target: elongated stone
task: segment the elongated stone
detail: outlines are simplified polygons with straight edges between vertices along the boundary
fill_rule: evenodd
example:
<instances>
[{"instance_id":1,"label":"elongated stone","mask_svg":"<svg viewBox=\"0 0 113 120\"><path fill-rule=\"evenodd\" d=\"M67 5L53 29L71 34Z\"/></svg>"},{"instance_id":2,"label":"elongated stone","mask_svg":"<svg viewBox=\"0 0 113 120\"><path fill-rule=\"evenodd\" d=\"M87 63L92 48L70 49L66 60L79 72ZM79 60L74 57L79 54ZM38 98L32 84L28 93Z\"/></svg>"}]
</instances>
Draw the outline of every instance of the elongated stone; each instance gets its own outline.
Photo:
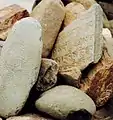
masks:
<instances>
[{"instance_id":1,"label":"elongated stone","mask_svg":"<svg viewBox=\"0 0 113 120\"><path fill-rule=\"evenodd\" d=\"M0 39L5 40L6 40L8 33L10 29L14 24L15 22L25 17L28 17L29 15L29 14L26 9L23 8L18 5L14 4L15 5L11 5L0 10Z\"/></svg>"},{"instance_id":2,"label":"elongated stone","mask_svg":"<svg viewBox=\"0 0 113 120\"><path fill-rule=\"evenodd\" d=\"M34 9L31 14L31 18L32 17L38 20L39 20L42 26L43 34L42 32L43 47L43 51L42 55L43 57L47 57L49 54L52 48L57 36L63 20L64 18L65 13L64 8L64 6L62 2L60 1L62 0L42 0Z\"/></svg>"},{"instance_id":3,"label":"elongated stone","mask_svg":"<svg viewBox=\"0 0 113 120\"><path fill-rule=\"evenodd\" d=\"M42 46L41 33L41 26L38 21L30 17L26 18L25 18L17 22L16 23L9 34L4 46L3 46L1 54L0 63L0 116L5 117L5 118L9 116L16 115L23 107L28 97L29 93L31 89L35 83L37 79L40 67L41 61Z\"/></svg>"},{"instance_id":4,"label":"elongated stone","mask_svg":"<svg viewBox=\"0 0 113 120\"><path fill-rule=\"evenodd\" d=\"M54 48L52 54L52 59L54 59L59 65L59 73L62 75L69 76L72 80L77 81L79 82L78 78L79 79L81 74L81 70L84 70L89 64L93 63L97 63L101 57L102 53L103 44L102 31L103 26L102 15L103 13L101 8L98 4L94 4L93 6L78 19L73 21L71 24L64 28L64 30L60 32Z\"/></svg>"}]
</instances>

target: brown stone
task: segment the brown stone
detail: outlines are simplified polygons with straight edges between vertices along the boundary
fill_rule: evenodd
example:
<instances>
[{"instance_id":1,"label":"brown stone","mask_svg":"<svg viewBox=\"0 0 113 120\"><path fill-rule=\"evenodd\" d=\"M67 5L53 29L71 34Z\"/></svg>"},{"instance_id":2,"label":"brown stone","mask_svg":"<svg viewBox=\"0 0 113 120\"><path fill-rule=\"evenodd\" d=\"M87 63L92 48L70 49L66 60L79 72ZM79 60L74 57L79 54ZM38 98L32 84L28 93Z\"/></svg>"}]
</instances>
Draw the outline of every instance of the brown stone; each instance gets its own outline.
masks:
<instances>
[{"instance_id":1,"label":"brown stone","mask_svg":"<svg viewBox=\"0 0 113 120\"><path fill-rule=\"evenodd\" d=\"M65 12L63 2L62 4L61 0L42 0L33 10L31 14L31 18L32 17L38 20L39 20L42 26L43 31L42 33L43 47L43 51L42 55L43 57L47 57L49 54L52 48L57 36L63 20L65 15Z\"/></svg>"},{"instance_id":2,"label":"brown stone","mask_svg":"<svg viewBox=\"0 0 113 120\"><path fill-rule=\"evenodd\" d=\"M39 77L36 85L36 89L39 91L45 91L49 89L55 85L57 81L58 66L58 65L54 60L50 59L42 58L40 72L39 73Z\"/></svg>"},{"instance_id":3,"label":"brown stone","mask_svg":"<svg viewBox=\"0 0 113 120\"><path fill-rule=\"evenodd\" d=\"M66 13L64 21L64 27L71 23L73 20L77 19L80 13L85 11L85 9L83 5L79 3L73 2L72 2L65 7L66 9Z\"/></svg>"},{"instance_id":4,"label":"brown stone","mask_svg":"<svg viewBox=\"0 0 113 120\"><path fill-rule=\"evenodd\" d=\"M53 120L53 119L40 116L41 115L31 114L27 114L22 116L17 116L11 117L5 120Z\"/></svg>"},{"instance_id":5,"label":"brown stone","mask_svg":"<svg viewBox=\"0 0 113 120\"><path fill-rule=\"evenodd\" d=\"M13 4L15 5L13 5L6 7L5 8L0 10L0 39L5 40L7 38L8 32L15 22L25 17L29 16L29 13L25 9L20 7L20 6Z\"/></svg>"},{"instance_id":6,"label":"brown stone","mask_svg":"<svg viewBox=\"0 0 113 120\"><path fill-rule=\"evenodd\" d=\"M80 88L87 93L94 101L96 103L97 107L103 106L110 98L111 97L113 96L113 60L109 55L106 49L105 48L104 53L102 59L100 60L88 74L85 80L85 84Z\"/></svg>"}]
</instances>

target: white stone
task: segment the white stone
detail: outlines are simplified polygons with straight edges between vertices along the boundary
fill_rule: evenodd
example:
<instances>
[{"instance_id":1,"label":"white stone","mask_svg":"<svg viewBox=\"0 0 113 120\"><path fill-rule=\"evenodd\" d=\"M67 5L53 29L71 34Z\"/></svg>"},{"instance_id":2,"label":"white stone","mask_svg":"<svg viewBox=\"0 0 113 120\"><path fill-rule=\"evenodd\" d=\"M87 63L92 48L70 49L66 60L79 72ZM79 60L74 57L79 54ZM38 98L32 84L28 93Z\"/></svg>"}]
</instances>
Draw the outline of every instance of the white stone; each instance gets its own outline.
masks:
<instances>
[{"instance_id":1,"label":"white stone","mask_svg":"<svg viewBox=\"0 0 113 120\"><path fill-rule=\"evenodd\" d=\"M104 38L108 39L106 38L112 38L112 35L109 29L107 28L103 28L102 35L103 33Z\"/></svg>"},{"instance_id":2,"label":"white stone","mask_svg":"<svg viewBox=\"0 0 113 120\"><path fill-rule=\"evenodd\" d=\"M95 104L94 103L90 97L80 90L74 87L65 85L60 85L62 86L58 86L53 88L48 91L47 91L41 95L41 97L36 101L36 105L37 109L41 111L49 114L54 117L59 119L63 119L67 117L68 113L72 111L77 111L81 109L85 109L92 114L94 114L96 110Z\"/></svg>"},{"instance_id":3,"label":"white stone","mask_svg":"<svg viewBox=\"0 0 113 120\"><path fill-rule=\"evenodd\" d=\"M26 18L25 18L19 21L15 24L10 32L6 41L2 49L0 63L0 116L5 117L15 115L21 110L25 103L28 97L29 93L31 89L35 83L37 79L40 67L41 59L42 48L42 44L41 35L42 31L40 23L36 20L30 17Z\"/></svg>"}]
</instances>

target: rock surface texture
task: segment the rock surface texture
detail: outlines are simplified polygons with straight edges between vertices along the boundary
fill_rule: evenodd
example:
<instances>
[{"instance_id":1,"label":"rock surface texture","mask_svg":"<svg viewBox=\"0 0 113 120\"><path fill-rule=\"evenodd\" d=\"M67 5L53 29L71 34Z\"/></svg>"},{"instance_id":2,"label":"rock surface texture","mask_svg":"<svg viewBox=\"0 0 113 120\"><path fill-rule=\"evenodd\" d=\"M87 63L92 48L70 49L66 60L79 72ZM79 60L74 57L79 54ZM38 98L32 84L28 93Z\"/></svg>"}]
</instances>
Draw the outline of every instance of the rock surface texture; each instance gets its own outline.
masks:
<instances>
[{"instance_id":1,"label":"rock surface texture","mask_svg":"<svg viewBox=\"0 0 113 120\"><path fill-rule=\"evenodd\" d=\"M79 82L78 78L79 79L81 74L81 70L84 70L89 64L93 63L97 63L101 57L102 53L103 44L102 31L103 24L102 19L102 13L103 13L101 8L98 4L94 4L87 12L78 19L73 21L71 24L64 28L64 30L60 32L54 48L52 54L52 59L54 59L59 65L59 73L62 75L68 76L72 78L72 80L75 80Z\"/></svg>"},{"instance_id":2,"label":"rock surface texture","mask_svg":"<svg viewBox=\"0 0 113 120\"><path fill-rule=\"evenodd\" d=\"M81 89L87 93L94 101L95 102L97 107L99 107L105 105L105 104L113 95L113 58L108 54L107 50L108 49L104 50L104 54L102 58L94 67L89 73L85 80L86 81L84 86Z\"/></svg>"},{"instance_id":3,"label":"rock surface texture","mask_svg":"<svg viewBox=\"0 0 113 120\"><path fill-rule=\"evenodd\" d=\"M45 91L49 89L55 85L57 81L58 66L58 65L54 60L50 59L42 58L40 71L39 74L38 80L36 85L36 89L39 91Z\"/></svg>"},{"instance_id":4,"label":"rock surface texture","mask_svg":"<svg viewBox=\"0 0 113 120\"><path fill-rule=\"evenodd\" d=\"M25 17L28 17L29 15L29 14L26 9L22 8L19 6L14 4L14 5L9 6L4 8L0 10L0 39L5 40L6 40L8 33L8 32L15 22Z\"/></svg>"},{"instance_id":5,"label":"rock surface texture","mask_svg":"<svg viewBox=\"0 0 113 120\"><path fill-rule=\"evenodd\" d=\"M41 26L38 21L30 17L29 17L21 20L16 23L9 34L4 46L3 46L1 54L0 63L0 116L5 117L5 118L9 116L15 115L21 110L25 103L28 97L29 93L31 89L35 83L37 79L39 70L40 68L41 61L42 45L41 34L42 30Z\"/></svg>"},{"instance_id":6,"label":"rock surface texture","mask_svg":"<svg viewBox=\"0 0 113 120\"><path fill-rule=\"evenodd\" d=\"M65 12L63 2L62 4L61 0L42 0L34 9L31 14L31 18L32 17L38 20L39 20L42 26L43 34L42 32L43 47L43 51L42 55L43 57L47 57L49 54L52 48L57 36L63 20L65 15Z\"/></svg>"},{"instance_id":7,"label":"rock surface texture","mask_svg":"<svg viewBox=\"0 0 113 120\"><path fill-rule=\"evenodd\" d=\"M41 95L41 97L36 101L36 105L37 109L43 112L47 113L52 116L59 119L63 119L67 117L68 113L70 113L72 111L76 111L82 109L86 109L89 113L94 114L96 110L95 104L94 103L89 96L88 97L85 93L78 89L74 87L65 85L60 85L62 86L58 86L53 88L48 91L47 91Z\"/></svg>"}]
</instances>

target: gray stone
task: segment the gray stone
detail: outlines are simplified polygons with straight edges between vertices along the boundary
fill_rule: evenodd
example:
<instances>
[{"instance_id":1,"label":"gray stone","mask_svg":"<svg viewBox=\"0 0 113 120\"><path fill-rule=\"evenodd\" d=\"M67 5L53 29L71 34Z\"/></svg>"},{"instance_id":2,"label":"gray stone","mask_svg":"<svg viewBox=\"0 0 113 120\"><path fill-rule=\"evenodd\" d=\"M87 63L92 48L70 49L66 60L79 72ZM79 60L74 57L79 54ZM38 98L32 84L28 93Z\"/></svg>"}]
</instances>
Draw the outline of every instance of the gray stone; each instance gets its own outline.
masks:
<instances>
[{"instance_id":1,"label":"gray stone","mask_svg":"<svg viewBox=\"0 0 113 120\"><path fill-rule=\"evenodd\" d=\"M5 120L52 120L54 119L44 117L36 114L24 114L26 115L18 116L11 117L7 119Z\"/></svg>"},{"instance_id":2,"label":"gray stone","mask_svg":"<svg viewBox=\"0 0 113 120\"><path fill-rule=\"evenodd\" d=\"M53 47L53 45L59 32L59 30L60 28L65 15L65 11L63 3L62 4L61 0L42 0L33 10L31 14L31 18L32 17L40 21L40 24L41 22L43 32L42 33L43 47L43 51L42 55L44 58L48 56L50 54L51 50Z\"/></svg>"},{"instance_id":3,"label":"gray stone","mask_svg":"<svg viewBox=\"0 0 113 120\"><path fill-rule=\"evenodd\" d=\"M41 60L42 46L41 33L42 31L41 26L38 21L32 18L28 17L21 20L16 23L9 34L7 39L2 49L0 63L0 116L5 117L15 115L21 110L25 103L28 97L29 93L31 89L35 83L37 79L39 70L40 68Z\"/></svg>"},{"instance_id":4,"label":"gray stone","mask_svg":"<svg viewBox=\"0 0 113 120\"><path fill-rule=\"evenodd\" d=\"M101 8L98 4L94 4L92 7L83 14L82 15L79 19L74 20L71 24L64 28L64 30L60 32L54 48L52 54L52 59L54 59L59 65L59 72L61 75L65 75L69 76L75 80L80 81L78 80L80 77L81 73L80 71L85 69L89 64L93 63L97 63L101 57L102 53L103 43L102 31L103 25L102 17L103 13Z\"/></svg>"},{"instance_id":5,"label":"gray stone","mask_svg":"<svg viewBox=\"0 0 113 120\"><path fill-rule=\"evenodd\" d=\"M36 85L36 89L39 91L45 91L49 89L55 85L57 81L58 66L58 65L54 60L50 59L42 58L40 71L39 74L38 80Z\"/></svg>"},{"instance_id":6,"label":"gray stone","mask_svg":"<svg viewBox=\"0 0 113 120\"><path fill-rule=\"evenodd\" d=\"M92 114L94 114L96 110L96 108L94 103L89 96L88 97L85 93L78 89L74 87L65 85L60 85L62 86L58 86L51 89L42 94L40 98L37 100L35 104L37 109L41 111L49 114L54 117L59 119L63 119L67 117L68 113L70 113L72 111L76 111L81 109L85 109L91 113Z\"/></svg>"}]
</instances>

